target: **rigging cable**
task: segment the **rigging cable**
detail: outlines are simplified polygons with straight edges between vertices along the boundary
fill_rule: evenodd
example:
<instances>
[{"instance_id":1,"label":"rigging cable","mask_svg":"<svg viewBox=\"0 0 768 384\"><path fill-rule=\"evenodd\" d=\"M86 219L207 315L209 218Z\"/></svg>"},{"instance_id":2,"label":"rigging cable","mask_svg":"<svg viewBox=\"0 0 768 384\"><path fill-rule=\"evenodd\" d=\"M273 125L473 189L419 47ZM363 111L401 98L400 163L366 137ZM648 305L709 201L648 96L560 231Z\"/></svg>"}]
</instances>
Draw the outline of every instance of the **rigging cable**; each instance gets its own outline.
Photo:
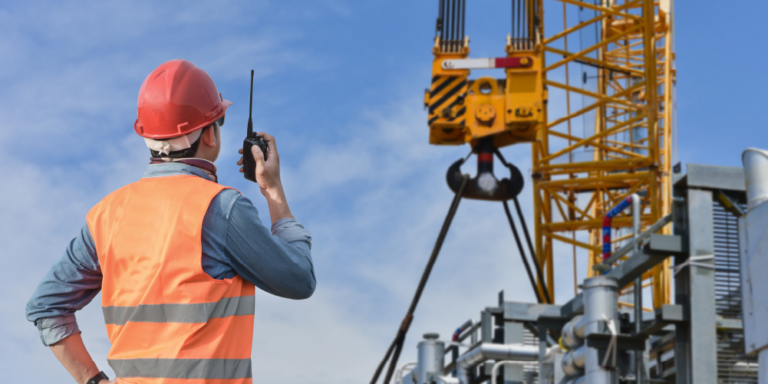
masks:
<instances>
[{"instance_id":1,"label":"rigging cable","mask_svg":"<svg viewBox=\"0 0 768 384\"><path fill-rule=\"evenodd\" d=\"M521 258L523 262L538 303L543 303L540 292L537 287L536 281L533 275L528 261L523 248L522 243L511 215L507 201L503 201L503 206L518 248Z\"/></svg>"},{"instance_id":2,"label":"rigging cable","mask_svg":"<svg viewBox=\"0 0 768 384\"><path fill-rule=\"evenodd\" d=\"M388 360L392 357L388 370L383 383L386 384L390 382L404 343L405 337L408 330L413 319L413 316L433 267L435 263L460 202L464 191L468 183L469 179L468 175L463 175L463 181L456 193L437 239L431 255L426 266L407 313L403 320L393 341L389 347L383 359L377 368L370 383L375 384Z\"/></svg>"},{"instance_id":3,"label":"rigging cable","mask_svg":"<svg viewBox=\"0 0 768 384\"><path fill-rule=\"evenodd\" d=\"M520 222L530 251L534 266L536 270L539 281L547 303L553 303L549 294L549 290L547 288L539 262L536 256L527 227L527 225L518 200L516 196L513 199ZM498 148L494 148L494 151L500 161L506 167L511 167L512 165L506 161ZM504 201L505 209L508 203Z\"/></svg>"}]
</instances>

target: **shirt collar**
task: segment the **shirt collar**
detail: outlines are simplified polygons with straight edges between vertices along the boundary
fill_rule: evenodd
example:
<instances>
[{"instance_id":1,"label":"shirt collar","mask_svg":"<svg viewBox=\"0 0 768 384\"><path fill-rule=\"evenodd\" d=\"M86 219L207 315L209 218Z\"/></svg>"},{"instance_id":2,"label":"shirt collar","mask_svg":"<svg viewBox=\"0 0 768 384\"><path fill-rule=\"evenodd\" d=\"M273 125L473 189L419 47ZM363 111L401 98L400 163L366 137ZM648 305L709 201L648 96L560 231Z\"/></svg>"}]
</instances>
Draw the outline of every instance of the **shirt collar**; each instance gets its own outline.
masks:
<instances>
[{"instance_id":1,"label":"shirt collar","mask_svg":"<svg viewBox=\"0 0 768 384\"><path fill-rule=\"evenodd\" d=\"M200 159L180 159L166 162L161 159L152 158L152 162L148 166L144 174L143 178L165 177L169 176L192 175L200 177L212 181L217 182L216 169L215 165L208 160Z\"/></svg>"}]
</instances>

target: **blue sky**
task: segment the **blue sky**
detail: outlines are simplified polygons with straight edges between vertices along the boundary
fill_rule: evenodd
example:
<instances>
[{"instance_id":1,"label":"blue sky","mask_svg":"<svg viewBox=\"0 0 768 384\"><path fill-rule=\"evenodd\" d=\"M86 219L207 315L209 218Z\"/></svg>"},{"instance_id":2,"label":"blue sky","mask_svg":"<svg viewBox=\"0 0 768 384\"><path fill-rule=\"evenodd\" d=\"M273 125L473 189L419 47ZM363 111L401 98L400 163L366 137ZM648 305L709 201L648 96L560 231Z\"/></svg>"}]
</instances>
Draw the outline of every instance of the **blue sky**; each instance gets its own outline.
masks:
<instances>
[{"instance_id":1,"label":"blue sky","mask_svg":"<svg viewBox=\"0 0 768 384\"><path fill-rule=\"evenodd\" d=\"M218 162L220 181L252 197L266 222L267 209L255 185L244 182L234 165L247 121L248 71L256 68L255 125L277 137L288 198L296 217L311 231L318 288L311 300L295 302L258 294L254 352L254 376L262 382L357 383L368 380L404 313L452 196L444 182L445 169L469 149L429 146L421 97L429 82L436 1L285 0L281 1L90 2L56 1L3 2L0 8L0 158L6 171L0 189L0 239L6 276L0 284L5 295L0 310L0 371L11 381L65 382L70 379L24 318L24 306L39 280L83 224L86 212L107 193L142 176L149 153L132 129L139 86L148 72L166 60L185 57L210 73L224 97L233 101L223 132L224 152ZM734 8L712 0L676 4L677 96L680 161L737 166L744 147L768 147L763 114L768 77L765 69L768 28L761 18L768 12L767 2L751 1ZM418 310L401 362L415 360L415 342L423 332L436 331L446 338L454 327L496 301L496 293L504 288L508 300L534 301L499 205L469 201L463 202ZM501 56L507 28L506 2L469 1L467 25L474 57ZM78 315L84 338L98 365L109 372L105 359L109 346L97 300ZM523 170L530 168L530 149L522 145L504 149L505 155ZM565 302L571 294L570 268L558 270L558 302ZM521 197L531 221L529 184ZM561 6L548 0L545 7Z\"/></svg>"}]
</instances>

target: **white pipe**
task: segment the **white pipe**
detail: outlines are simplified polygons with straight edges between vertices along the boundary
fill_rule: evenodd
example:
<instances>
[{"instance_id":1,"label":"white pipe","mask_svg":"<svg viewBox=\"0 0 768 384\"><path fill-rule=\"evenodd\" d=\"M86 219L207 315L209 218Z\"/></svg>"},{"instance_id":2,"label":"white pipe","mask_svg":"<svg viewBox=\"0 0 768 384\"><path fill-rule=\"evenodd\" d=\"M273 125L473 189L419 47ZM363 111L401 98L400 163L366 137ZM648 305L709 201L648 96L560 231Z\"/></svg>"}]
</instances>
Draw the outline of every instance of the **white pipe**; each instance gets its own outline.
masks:
<instances>
[{"instance_id":1,"label":"white pipe","mask_svg":"<svg viewBox=\"0 0 768 384\"><path fill-rule=\"evenodd\" d=\"M439 377L435 377L435 384L459 384L459 380L457 378L448 376L437 376Z\"/></svg>"},{"instance_id":2,"label":"white pipe","mask_svg":"<svg viewBox=\"0 0 768 384\"><path fill-rule=\"evenodd\" d=\"M434 333L429 333L424 335L424 339L418 343L418 364L416 370L417 384L427 384L432 381L432 377L438 376L443 374L444 362L444 343L438 340L439 335Z\"/></svg>"},{"instance_id":3,"label":"white pipe","mask_svg":"<svg viewBox=\"0 0 768 384\"><path fill-rule=\"evenodd\" d=\"M584 307L586 326L585 333L587 337L593 333L606 333L607 323L606 319L614 324L618 323L618 283L615 278L605 275L601 275L584 280ZM594 348L587 348L584 367L586 380L589 384L612 384L617 382L616 369L605 370L598 356L598 350Z\"/></svg>"},{"instance_id":4,"label":"white pipe","mask_svg":"<svg viewBox=\"0 0 768 384\"><path fill-rule=\"evenodd\" d=\"M743 152L742 157L744 168L745 180L747 191L748 205L748 209L752 209L764 201L768 200L768 151L753 148L749 148Z\"/></svg>"},{"instance_id":5,"label":"white pipe","mask_svg":"<svg viewBox=\"0 0 768 384\"><path fill-rule=\"evenodd\" d=\"M494 365L492 369L491 380L491 384L496 384L497 372L498 368L502 365L522 365L522 363L517 361L499 361L494 364Z\"/></svg>"},{"instance_id":6,"label":"white pipe","mask_svg":"<svg viewBox=\"0 0 768 384\"><path fill-rule=\"evenodd\" d=\"M494 360L537 361L539 356L539 349L537 346L525 345L520 343L514 344L500 344L484 343L467 352L456 360L457 371L457 376L461 384L469 384L468 370L473 367L487 360Z\"/></svg>"},{"instance_id":7,"label":"white pipe","mask_svg":"<svg viewBox=\"0 0 768 384\"><path fill-rule=\"evenodd\" d=\"M768 349L764 349L759 352L758 362L759 366L758 379L758 383L768 383Z\"/></svg>"},{"instance_id":8,"label":"white pipe","mask_svg":"<svg viewBox=\"0 0 768 384\"><path fill-rule=\"evenodd\" d=\"M586 353L586 349L587 347L583 345L577 349L572 350L567 352L563 357L561 365L563 371L567 376L572 377L576 377L584 374L584 370Z\"/></svg>"},{"instance_id":9,"label":"white pipe","mask_svg":"<svg viewBox=\"0 0 768 384\"><path fill-rule=\"evenodd\" d=\"M642 329L643 304L642 299L642 276L635 278L634 287L634 313L635 321L634 326L635 330L635 334L639 334ZM633 230L632 235L633 253L636 255L639 249L639 245L635 238L640 234L641 226L641 201L638 195L634 193L631 195L632 203L632 214ZM635 372L636 382L643 383L643 355L642 351L634 351L635 363Z\"/></svg>"},{"instance_id":10,"label":"white pipe","mask_svg":"<svg viewBox=\"0 0 768 384\"><path fill-rule=\"evenodd\" d=\"M398 384L403 384L403 373L404 373L406 369L415 367L418 364L415 362L409 362L407 363L406 363L398 369L395 373L395 383Z\"/></svg>"},{"instance_id":11,"label":"white pipe","mask_svg":"<svg viewBox=\"0 0 768 384\"><path fill-rule=\"evenodd\" d=\"M569 321L563 328L561 341L564 346L569 349L574 349L583 344L584 332L586 323L582 315L578 315Z\"/></svg>"}]
</instances>

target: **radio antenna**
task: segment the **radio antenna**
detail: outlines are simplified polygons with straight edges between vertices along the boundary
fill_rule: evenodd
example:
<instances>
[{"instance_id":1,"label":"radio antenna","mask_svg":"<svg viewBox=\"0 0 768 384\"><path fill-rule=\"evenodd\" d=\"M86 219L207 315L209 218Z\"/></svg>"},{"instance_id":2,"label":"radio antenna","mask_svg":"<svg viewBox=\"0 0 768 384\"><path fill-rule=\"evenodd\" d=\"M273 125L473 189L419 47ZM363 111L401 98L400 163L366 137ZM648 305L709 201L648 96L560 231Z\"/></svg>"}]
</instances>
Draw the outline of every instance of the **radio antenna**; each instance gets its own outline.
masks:
<instances>
[{"instance_id":1,"label":"radio antenna","mask_svg":"<svg viewBox=\"0 0 768 384\"><path fill-rule=\"evenodd\" d=\"M253 135L252 109L253 99L253 86L254 70L251 70L251 75L250 96L249 117L248 123L247 126L247 136L250 137Z\"/></svg>"}]
</instances>

